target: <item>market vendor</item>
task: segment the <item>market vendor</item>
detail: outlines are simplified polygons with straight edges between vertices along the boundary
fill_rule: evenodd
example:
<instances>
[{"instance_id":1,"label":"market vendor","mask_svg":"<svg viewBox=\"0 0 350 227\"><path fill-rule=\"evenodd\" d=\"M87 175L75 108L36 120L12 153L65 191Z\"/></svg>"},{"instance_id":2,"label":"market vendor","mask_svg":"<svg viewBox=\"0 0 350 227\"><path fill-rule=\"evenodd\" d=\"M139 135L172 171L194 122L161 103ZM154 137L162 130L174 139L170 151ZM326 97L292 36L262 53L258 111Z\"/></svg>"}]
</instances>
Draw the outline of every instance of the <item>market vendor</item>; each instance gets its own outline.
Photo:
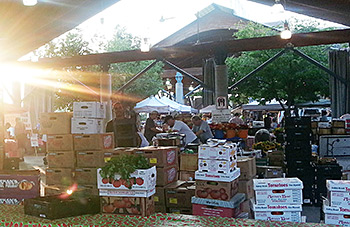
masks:
<instances>
[{"instance_id":1,"label":"market vendor","mask_svg":"<svg viewBox=\"0 0 350 227\"><path fill-rule=\"evenodd\" d=\"M193 116L191 120L192 120L193 126L192 130L202 143L206 143L206 142L208 139L213 138L213 135L209 126L207 122L202 120L199 116Z\"/></svg>"},{"instance_id":2,"label":"market vendor","mask_svg":"<svg viewBox=\"0 0 350 227\"><path fill-rule=\"evenodd\" d=\"M171 116L169 115L164 118L164 124L167 124L170 128L171 126L171 131L176 132L178 132L186 135L185 140L185 145L189 144L190 143L197 142L197 137L194 133L184 122L176 120Z\"/></svg>"},{"instance_id":3,"label":"market vendor","mask_svg":"<svg viewBox=\"0 0 350 227\"><path fill-rule=\"evenodd\" d=\"M157 133L161 133L163 131L159 129L157 129L155 122L155 121L159 115L157 111L152 111L149 116L150 117L146 120L145 129L144 136L145 136L149 143L151 143L152 139Z\"/></svg>"}]
</instances>

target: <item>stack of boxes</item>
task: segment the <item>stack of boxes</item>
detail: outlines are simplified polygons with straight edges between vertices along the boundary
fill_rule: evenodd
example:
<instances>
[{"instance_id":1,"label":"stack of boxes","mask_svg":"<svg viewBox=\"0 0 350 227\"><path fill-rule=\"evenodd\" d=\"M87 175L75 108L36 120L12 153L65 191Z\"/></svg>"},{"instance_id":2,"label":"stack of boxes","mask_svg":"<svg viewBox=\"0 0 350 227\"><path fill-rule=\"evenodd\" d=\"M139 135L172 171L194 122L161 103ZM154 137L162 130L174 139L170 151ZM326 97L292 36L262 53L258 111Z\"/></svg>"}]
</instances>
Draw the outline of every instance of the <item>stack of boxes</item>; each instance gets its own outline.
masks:
<instances>
[{"instance_id":1,"label":"stack of boxes","mask_svg":"<svg viewBox=\"0 0 350 227\"><path fill-rule=\"evenodd\" d=\"M345 226L350 226L350 195L349 191L350 187L350 181L332 180L327 180L328 197L329 198L323 201L323 209L325 221L326 224L331 224Z\"/></svg>"},{"instance_id":2,"label":"stack of boxes","mask_svg":"<svg viewBox=\"0 0 350 227\"><path fill-rule=\"evenodd\" d=\"M342 135L346 134L346 132L345 128L346 124L345 120L341 119L333 119L332 122L332 134L335 135Z\"/></svg>"},{"instance_id":3,"label":"stack of boxes","mask_svg":"<svg viewBox=\"0 0 350 227\"><path fill-rule=\"evenodd\" d=\"M236 155L237 147L235 143L230 145L220 145L215 147L211 147L207 145L203 145L199 147L198 156L199 154L198 169L195 173L196 184L195 195L192 199L192 203L193 215L224 217L237 217L241 212L241 205L245 199L245 195L241 193L237 194L238 190L238 178L240 174L240 170L237 166L237 159Z\"/></svg>"},{"instance_id":4,"label":"stack of boxes","mask_svg":"<svg viewBox=\"0 0 350 227\"><path fill-rule=\"evenodd\" d=\"M188 154L190 153L181 153L180 156L180 166L179 179L185 181L193 181L195 178L195 172L198 168L198 153Z\"/></svg>"},{"instance_id":5,"label":"stack of boxes","mask_svg":"<svg viewBox=\"0 0 350 227\"><path fill-rule=\"evenodd\" d=\"M272 179L254 179L255 200L252 200L252 209L254 213L254 219L273 221L282 221L301 222L301 215L303 199L302 194L303 183L297 178L276 178Z\"/></svg>"},{"instance_id":6,"label":"stack of boxes","mask_svg":"<svg viewBox=\"0 0 350 227\"><path fill-rule=\"evenodd\" d=\"M185 214L191 215L192 213L192 206L191 199L195 194L195 182L193 181L180 181L180 180L172 183L164 187L166 210L168 213ZM158 191L158 186L157 189Z\"/></svg>"},{"instance_id":7,"label":"stack of boxes","mask_svg":"<svg viewBox=\"0 0 350 227\"><path fill-rule=\"evenodd\" d=\"M311 129L311 117L290 117L285 120L286 143L285 150L285 155L287 163L287 177L296 177L300 179L304 184L303 194L304 198L304 203L313 203L314 201L313 187L315 179L315 171L314 167L311 163L312 150L311 145L312 134Z\"/></svg>"},{"instance_id":8,"label":"stack of boxes","mask_svg":"<svg viewBox=\"0 0 350 227\"><path fill-rule=\"evenodd\" d=\"M113 179L103 179L99 173L100 169L97 169L97 178L99 193L101 197L101 211L104 213L110 213L117 214L132 215L149 216L155 212L154 201L153 195L155 194L156 178L157 178L156 167L152 167L148 169L137 169L134 173L130 174L131 178L135 179L134 181L130 181L131 189L125 179L121 179L120 175L116 174Z\"/></svg>"}]
</instances>

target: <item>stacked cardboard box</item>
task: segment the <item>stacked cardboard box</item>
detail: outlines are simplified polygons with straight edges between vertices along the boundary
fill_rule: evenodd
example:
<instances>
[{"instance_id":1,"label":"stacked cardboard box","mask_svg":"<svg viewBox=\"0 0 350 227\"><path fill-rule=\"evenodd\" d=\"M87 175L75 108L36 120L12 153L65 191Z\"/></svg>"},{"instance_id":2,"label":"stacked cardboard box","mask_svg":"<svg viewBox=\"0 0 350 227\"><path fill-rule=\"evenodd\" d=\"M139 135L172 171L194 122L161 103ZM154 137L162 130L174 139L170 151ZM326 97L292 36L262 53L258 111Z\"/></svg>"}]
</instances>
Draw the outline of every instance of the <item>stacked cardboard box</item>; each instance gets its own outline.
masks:
<instances>
[{"instance_id":1,"label":"stacked cardboard box","mask_svg":"<svg viewBox=\"0 0 350 227\"><path fill-rule=\"evenodd\" d=\"M198 153L190 154L185 153L181 153L180 156L180 166L179 179L185 181L193 181L195 178L195 172L198 168Z\"/></svg>"},{"instance_id":2,"label":"stacked cardboard box","mask_svg":"<svg viewBox=\"0 0 350 227\"><path fill-rule=\"evenodd\" d=\"M213 147L205 145L200 146L198 154L199 159L198 164L198 171L195 172L196 184L196 188L195 195L192 199L192 207L194 215L206 216L229 217L237 217L241 212L241 204L245 199L245 194L237 194L238 190L238 178L240 174L240 170L237 166L237 159L236 154L237 148L235 144L231 145L221 145Z\"/></svg>"},{"instance_id":3,"label":"stacked cardboard box","mask_svg":"<svg viewBox=\"0 0 350 227\"><path fill-rule=\"evenodd\" d=\"M332 122L332 134L335 135L341 135L346 134L346 132L345 128L346 124L345 119L333 119Z\"/></svg>"},{"instance_id":4,"label":"stacked cardboard box","mask_svg":"<svg viewBox=\"0 0 350 227\"><path fill-rule=\"evenodd\" d=\"M165 186L164 189L165 197L166 209L168 213L187 214L192 214L192 206L191 199L195 194L195 182L193 181L181 181L179 180Z\"/></svg>"},{"instance_id":5,"label":"stacked cardboard box","mask_svg":"<svg viewBox=\"0 0 350 227\"><path fill-rule=\"evenodd\" d=\"M130 175L132 179L133 178L137 180L134 181L130 181L131 187L130 189L128 183L117 174L115 175L114 179L103 179L99 173L100 169L97 169L97 186L99 190L99 194L101 197L101 209L103 213L123 214L132 215L148 216L154 213L155 209L153 195L155 194L156 178L157 178L156 167L155 166L148 169L139 169Z\"/></svg>"},{"instance_id":6,"label":"stacked cardboard box","mask_svg":"<svg viewBox=\"0 0 350 227\"><path fill-rule=\"evenodd\" d=\"M325 217L325 224L331 224L345 226L350 226L350 195L349 191L350 187L350 181L334 180L327 180L328 199L324 201L323 206L323 210Z\"/></svg>"},{"instance_id":7,"label":"stacked cardboard box","mask_svg":"<svg viewBox=\"0 0 350 227\"><path fill-rule=\"evenodd\" d=\"M179 162L178 158L179 148L174 146L170 147L158 147L151 146L135 149L133 153L137 155L142 155L148 159L150 165L156 167L157 175L157 179L156 183L157 187L156 193L154 197L156 208L156 212L164 212L166 209L166 204L164 199L165 197L165 187L171 183L176 181L178 178L178 162Z\"/></svg>"},{"instance_id":8,"label":"stacked cardboard box","mask_svg":"<svg viewBox=\"0 0 350 227\"><path fill-rule=\"evenodd\" d=\"M73 134L97 134L102 133L104 129L103 120L106 115L106 107L104 103L96 102L73 102L73 114L71 132Z\"/></svg>"},{"instance_id":9,"label":"stacked cardboard box","mask_svg":"<svg viewBox=\"0 0 350 227\"><path fill-rule=\"evenodd\" d=\"M274 178L272 179L254 179L253 181L255 193L255 199L252 200L252 209L254 213L254 218L262 220L282 221L301 222L301 215L303 199L302 194L303 182L296 178Z\"/></svg>"}]
</instances>

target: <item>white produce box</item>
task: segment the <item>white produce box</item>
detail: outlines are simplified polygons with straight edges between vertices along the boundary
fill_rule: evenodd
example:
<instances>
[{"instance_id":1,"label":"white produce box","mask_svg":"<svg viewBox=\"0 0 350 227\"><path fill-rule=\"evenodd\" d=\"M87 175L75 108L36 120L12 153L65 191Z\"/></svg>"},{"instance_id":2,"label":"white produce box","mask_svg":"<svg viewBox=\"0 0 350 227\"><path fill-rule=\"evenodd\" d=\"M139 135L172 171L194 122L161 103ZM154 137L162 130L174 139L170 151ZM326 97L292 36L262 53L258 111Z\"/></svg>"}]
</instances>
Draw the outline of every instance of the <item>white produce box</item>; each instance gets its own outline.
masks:
<instances>
[{"instance_id":1,"label":"white produce box","mask_svg":"<svg viewBox=\"0 0 350 227\"><path fill-rule=\"evenodd\" d=\"M106 105L105 103L97 102L74 102L73 105L73 117L80 118L97 118L102 119L106 117Z\"/></svg>"},{"instance_id":2,"label":"white produce box","mask_svg":"<svg viewBox=\"0 0 350 227\"><path fill-rule=\"evenodd\" d=\"M237 162L236 160L232 161L221 160L203 159L199 159L198 162L198 171L202 172L215 173L222 173L224 174L231 173L234 171L237 166Z\"/></svg>"},{"instance_id":3,"label":"white produce box","mask_svg":"<svg viewBox=\"0 0 350 227\"><path fill-rule=\"evenodd\" d=\"M301 222L301 212L299 211L261 211L257 212L254 212L254 218L258 220L277 221L282 221L297 222Z\"/></svg>"},{"instance_id":4,"label":"white produce box","mask_svg":"<svg viewBox=\"0 0 350 227\"><path fill-rule=\"evenodd\" d=\"M266 190L279 189L283 190L296 189L303 189L303 182L297 178L273 178L271 179L253 179L254 189L255 190Z\"/></svg>"},{"instance_id":5,"label":"white produce box","mask_svg":"<svg viewBox=\"0 0 350 227\"><path fill-rule=\"evenodd\" d=\"M102 119L82 118L75 118L73 117L71 121L71 133L74 134L96 134L103 133L103 121Z\"/></svg>"},{"instance_id":6,"label":"white produce box","mask_svg":"<svg viewBox=\"0 0 350 227\"><path fill-rule=\"evenodd\" d=\"M212 173L197 171L195 173L195 179L198 180L216 181L223 182L230 182L236 179L240 176L240 168L236 168L233 172L228 174L216 173Z\"/></svg>"},{"instance_id":7,"label":"white produce box","mask_svg":"<svg viewBox=\"0 0 350 227\"><path fill-rule=\"evenodd\" d=\"M326 184L328 191L348 192L350 192L350 181L348 180L328 180L327 179Z\"/></svg>"},{"instance_id":8,"label":"white produce box","mask_svg":"<svg viewBox=\"0 0 350 227\"><path fill-rule=\"evenodd\" d=\"M237 144L233 143L234 144L226 145L220 145L213 147L206 144L202 145L199 146L198 153L198 158L203 159L210 159L225 160L232 161L237 158L236 157L237 148Z\"/></svg>"},{"instance_id":9,"label":"white produce box","mask_svg":"<svg viewBox=\"0 0 350 227\"><path fill-rule=\"evenodd\" d=\"M107 189L99 189L99 195L102 196L109 196L128 197L143 197L147 198L155 194L156 190L157 189L153 188L149 190L125 190Z\"/></svg>"},{"instance_id":10,"label":"white produce box","mask_svg":"<svg viewBox=\"0 0 350 227\"><path fill-rule=\"evenodd\" d=\"M302 204L303 200L302 189L294 189L286 190L278 189L274 189L272 190L259 190L255 191L256 204L262 205L269 204L280 204L278 205L287 204Z\"/></svg>"}]
</instances>

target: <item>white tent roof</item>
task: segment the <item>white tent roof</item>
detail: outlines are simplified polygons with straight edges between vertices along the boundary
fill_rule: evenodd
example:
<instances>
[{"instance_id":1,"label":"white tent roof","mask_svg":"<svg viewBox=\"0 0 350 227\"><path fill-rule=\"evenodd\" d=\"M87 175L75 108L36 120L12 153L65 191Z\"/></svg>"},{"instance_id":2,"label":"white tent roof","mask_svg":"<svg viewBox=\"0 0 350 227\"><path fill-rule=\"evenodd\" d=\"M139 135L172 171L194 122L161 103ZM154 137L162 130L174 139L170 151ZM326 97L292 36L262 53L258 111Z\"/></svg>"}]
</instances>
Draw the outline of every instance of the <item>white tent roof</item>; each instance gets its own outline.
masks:
<instances>
[{"instance_id":1,"label":"white tent roof","mask_svg":"<svg viewBox=\"0 0 350 227\"><path fill-rule=\"evenodd\" d=\"M210 113L214 110L216 110L216 105L210 105L206 107L201 109L200 112L201 113Z\"/></svg>"},{"instance_id":2,"label":"white tent roof","mask_svg":"<svg viewBox=\"0 0 350 227\"><path fill-rule=\"evenodd\" d=\"M258 101L254 101L248 104L246 104L242 105L242 109L245 110L254 110L258 111L259 110L276 111L283 110L283 109L278 101L274 100L271 100L271 102L266 102L266 105L259 105L259 103Z\"/></svg>"},{"instance_id":3,"label":"white tent roof","mask_svg":"<svg viewBox=\"0 0 350 227\"><path fill-rule=\"evenodd\" d=\"M149 113L153 111L157 111L160 113L169 113L175 111L177 111L189 113L196 113L199 111L188 106L184 105L173 101L166 97L158 98L154 96L151 96L142 101L138 103L137 103L134 109L137 112L142 112Z\"/></svg>"}]
</instances>

